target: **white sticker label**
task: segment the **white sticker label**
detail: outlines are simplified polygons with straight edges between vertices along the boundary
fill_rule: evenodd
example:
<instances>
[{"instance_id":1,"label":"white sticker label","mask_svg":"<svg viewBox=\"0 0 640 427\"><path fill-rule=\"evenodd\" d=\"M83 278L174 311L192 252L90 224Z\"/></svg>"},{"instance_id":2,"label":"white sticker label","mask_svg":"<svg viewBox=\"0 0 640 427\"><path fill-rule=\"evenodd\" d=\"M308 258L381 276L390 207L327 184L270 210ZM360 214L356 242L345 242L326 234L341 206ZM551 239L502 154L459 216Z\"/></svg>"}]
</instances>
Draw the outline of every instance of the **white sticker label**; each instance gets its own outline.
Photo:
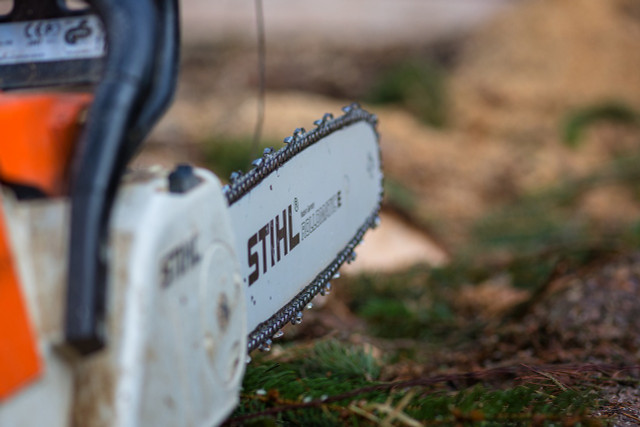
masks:
<instances>
[{"instance_id":1,"label":"white sticker label","mask_svg":"<svg viewBox=\"0 0 640 427\"><path fill-rule=\"evenodd\" d=\"M104 56L106 52L106 39L101 22L96 16L75 17L19 22L0 25L0 65L7 65L27 63L96 58Z\"/></svg>"}]
</instances>

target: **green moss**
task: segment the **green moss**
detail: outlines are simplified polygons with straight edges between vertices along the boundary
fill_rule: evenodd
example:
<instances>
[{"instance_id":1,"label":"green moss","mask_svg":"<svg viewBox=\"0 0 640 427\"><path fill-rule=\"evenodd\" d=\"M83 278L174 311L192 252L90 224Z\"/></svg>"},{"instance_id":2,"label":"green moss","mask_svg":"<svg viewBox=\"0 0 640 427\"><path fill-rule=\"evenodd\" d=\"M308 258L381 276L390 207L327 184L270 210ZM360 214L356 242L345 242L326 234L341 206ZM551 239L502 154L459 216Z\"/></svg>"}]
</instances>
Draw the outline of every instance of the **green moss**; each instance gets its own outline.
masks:
<instances>
[{"instance_id":1,"label":"green moss","mask_svg":"<svg viewBox=\"0 0 640 427\"><path fill-rule=\"evenodd\" d=\"M302 395L314 398L319 398L326 393L340 393L375 381L380 376L380 366L377 360L372 356L371 352L362 347L344 344L337 341L330 340L318 342L314 347L299 349L292 346L289 350L293 358L285 362L271 363L260 363L260 355L256 355L255 363L250 364L244 378L243 389L245 393L253 393L258 390L279 390L280 395L289 399L294 399Z\"/></svg>"},{"instance_id":2,"label":"green moss","mask_svg":"<svg viewBox=\"0 0 640 427\"><path fill-rule=\"evenodd\" d=\"M633 244L637 241L629 231L634 224L598 223L583 214L580 209L582 197L599 186L616 185L627 188L633 192L638 191L638 180L640 180L640 170L637 166L640 161L639 155L631 153L614 159L601 168L583 177L566 179L549 188L542 189L534 193L524 194L511 203L498 207L477 221L473 228L468 252L487 252L498 249L517 254L535 253L551 249L555 250L623 244Z\"/></svg>"},{"instance_id":3,"label":"green moss","mask_svg":"<svg viewBox=\"0 0 640 427\"><path fill-rule=\"evenodd\" d=\"M390 177L386 177L384 183L384 188L385 202L397 209L409 215L414 211L417 205L417 196L408 188L406 186Z\"/></svg>"},{"instance_id":4,"label":"green moss","mask_svg":"<svg viewBox=\"0 0 640 427\"><path fill-rule=\"evenodd\" d=\"M261 143L257 154L253 152L253 141L249 138L242 138L232 139L221 137L213 137L203 142L204 150L204 158L206 166L217 174L222 179L227 178L232 172L240 170L247 172L251 167L251 162L257 157L261 156L264 148L271 147L279 148L282 144L269 141L265 141Z\"/></svg>"},{"instance_id":5,"label":"green moss","mask_svg":"<svg viewBox=\"0 0 640 427\"><path fill-rule=\"evenodd\" d=\"M587 183L583 181L562 182L551 188L545 189L536 193L526 194L508 205L502 206L479 220L476 224L474 230L474 243L479 247L504 247L518 251L536 251L543 247L567 245L583 236L587 230L587 226L573 210L574 205L587 187Z\"/></svg>"},{"instance_id":6,"label":"green moss","mask_svg":"<svg viewBox=\"0 0 640 427\"><path fill-rule=\"evenodd\" d=\"M301 368L307 375L326 375L329 373L334 380L347 380L355 378L363 378L370 381L377 379L380 373L380 367L375 359L370 352L361 347L344 345L336 341L326 341L316 344L309 359L306 359Z\"/></svg>"},{"instance_id":7,"label":"green moss","mask_svg":"<svg viewBox=\"0 0 640 427\"><path fill-rule=\"evenodd\" d=\"M382 338L425 339L431 342L438 342L450 336L450 331L458 323L451 305L451 289L439 285L432 281L429 270L424 267L416 267L403 273L384 275L364 275L343 281L340 285L342 295L352 311L366 321L369 334Z\"/></svg>"},{"instance_id":8,"label":"green moss","mask_svg":"<svg viewBox=\"0 0 640 427\"><path fill-rule=\"evenodd\" d=\"M369 102L377 104L394 104L403 106L426 123L435 127L445 127L447 120L447 110L445 72L441 67L434 63L422 60L408 60L395 65L386 71L373 87L366 98Z\"/></svg>"},{"instance_id":9,"label":"green moss","mask_svg":"<svg viewBox=\"0 0 640 427\"><path fill-rule=\"evenodd\" d=\"M430 283L436 286L446 289L457 289L459 286L471 283L480 283L490 278L493 273L491 266L480 264L470 259L465 259L461 257L457 257L449 264L441 267L433 268L430 273Z\"/></svg>"},{"instance_id":10,"label":"green moss","mask_svg":"<svg viewBox=\"0 0 640 427\"><path fill-rule=\"evenodd\" d=\"M281 364L258 360L248 367L240 405L232 417L257 415L244 425L312 425L322 426L355 425L373 425L372 420L384 420L391 410L419 423L452 424L487 426L540 424L551 425L586 423L596 420L590 415L601 403L597 394L584 386L564 387L559 383L508 385L502 388L489 387L480 383L472 386L453 389L447 375L438 381L402 388L362 378L363 371L352 366L342 372L347 376L323 373L327 360L321 360L330 353L330 365L339 370L345 365L339 359L343 358L352 359L357 352L358 361L364 356L364 352L338 344L324 344L324 349L315 348L310 352L294 352L295 358L287 356L288 362ZM317 369L302 370L303 365L309 368L315 364ZM319 356L318 362L309 359L313 355Z\"/></svg>"},{"instance_id":11,"label":"green moss","mask_svg":"<svg viewBox=\"0 0 640 427\"><path fill-rule=\"evenodd\" d=\"M639 115L633 108L619 101L610 101L575 110L569 113L563 122L562 128L563 140L568 146L575 147L579 145L582 136L587 128L595 123L606 121L627 124L639 124Z\"/></svg>"}]
</instances>

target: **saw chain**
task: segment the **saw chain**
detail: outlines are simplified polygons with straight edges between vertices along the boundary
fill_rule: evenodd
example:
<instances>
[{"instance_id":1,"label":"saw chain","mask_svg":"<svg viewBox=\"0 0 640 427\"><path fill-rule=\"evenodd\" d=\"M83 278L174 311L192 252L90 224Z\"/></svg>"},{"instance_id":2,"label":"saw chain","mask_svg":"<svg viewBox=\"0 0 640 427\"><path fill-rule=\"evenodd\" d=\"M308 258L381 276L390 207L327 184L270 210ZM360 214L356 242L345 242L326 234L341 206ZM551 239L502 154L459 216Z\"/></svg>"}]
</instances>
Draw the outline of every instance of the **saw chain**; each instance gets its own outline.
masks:
<instances>
[{"instance_id":1,"label":"saw chain","mask_svg":"<svg viewBox=\"0 0 640 427\"><path fill-rule=\"evenodd\" d=\"M231 174L227 185L222 189L230 207L240 200L262 181L301 152L333 133L358 122L369 122L376 130L376 137L380 138L377 129L377 116L368 112L355 103L342 108L343 114L334 118L330 112L314 122L315 128L309 131L298 127L292 134L284 139L285 146L275 152L271 147L264 150L263 156L252 162L253 169L246 173L238 171ZM247 348L249 352L258 349L269 352L273 339L283 336L282 329L288 323L296 325L302 322L304 308L312 308L312 301L317 294L326 295L331 291L331 280L340 277L339 269L345 262L349 263L355 260L356 255L354 250L361 241L366 231L377 226L379 222L379 211L383 195L381 189L376 206L349 242L337 255L334 260L288 303L268 319L257 326L248 335Z\"/></svg>"}]
</instances>

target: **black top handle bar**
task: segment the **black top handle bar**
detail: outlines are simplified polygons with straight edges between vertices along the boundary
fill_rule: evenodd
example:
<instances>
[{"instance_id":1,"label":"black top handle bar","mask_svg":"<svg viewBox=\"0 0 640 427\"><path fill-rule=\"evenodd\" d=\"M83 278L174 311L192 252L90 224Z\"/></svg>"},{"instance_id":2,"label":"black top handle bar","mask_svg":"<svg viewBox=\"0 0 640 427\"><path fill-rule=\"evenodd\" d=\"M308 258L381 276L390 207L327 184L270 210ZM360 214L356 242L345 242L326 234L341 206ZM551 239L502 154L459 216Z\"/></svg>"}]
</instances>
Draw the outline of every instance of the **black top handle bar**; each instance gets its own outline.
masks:
<instances>
[{"instance_id":1,"label":"black top handle bar","mask_svg":"<svg viewBox=\"0 0 640 427\"><path fill-rule=\"evenodd\" d=\"M65 331L67 343L84 355L105 346L106 336L104 324L108 263L106 248L110 213L120 179L128 163L153 125L171 102L176 86L179 57L179 21L177 0L89 0L105 25L108 47L108 52L103 76L97 88L94 102L90 111L71 191L71 233Z\"/></svg>"},{"instance_id":2,"label":"black top handle bar","mask_svg":"<svg viewBox=\"0 0 640 427\"><path fill-rule=\"evenodd\" d=\"M127 165L152 127L169 105L174 95L177 80L180 42L178 0L85 0L89 8L82 10L69 10L63 0L16 0L12 11L7 16L0 16L0 25L22 23L25 36L40 37L61 27L67 18L75 18L79 26L89 27L80 18L99 19L106 35L106 54L87 57L56 57L49 61L41 60L17 59L0 64L0 89L7 90L43 86L95 83L94 100L89 111L86 124L75 155L70 194L71 200L71 221L65 327L66 342L83 355L103 348L107 340L104 322L106 304L108 257L106 249L110 214L120 179Z\"/></svg>"}]
</instances>

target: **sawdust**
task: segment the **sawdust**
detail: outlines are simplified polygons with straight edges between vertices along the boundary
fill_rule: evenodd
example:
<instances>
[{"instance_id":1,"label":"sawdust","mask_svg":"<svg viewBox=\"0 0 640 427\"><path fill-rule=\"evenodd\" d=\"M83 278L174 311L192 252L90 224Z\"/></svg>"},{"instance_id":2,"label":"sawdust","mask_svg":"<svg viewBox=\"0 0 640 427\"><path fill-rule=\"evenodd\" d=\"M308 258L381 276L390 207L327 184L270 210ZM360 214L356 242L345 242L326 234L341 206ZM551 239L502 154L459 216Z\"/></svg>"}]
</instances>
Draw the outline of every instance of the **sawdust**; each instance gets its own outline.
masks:
<instances>
[{"instance_id":1,"label":"sawdust","mask_svg":"<svg viewBox=\"0 0 640 427\"><path fill-rule=\"evenodd\" d=\"M519 2L465 38L448 81L452 123L442 131L430 128L400 108L364 105L379 116L385 175L408 190L412 198L411 219L437 241L443 251L455 255L469 240L474 226L485 216L522 198L565 181L580 179L624 154L640 152L640 129L636 126L602 123L588 128L578 149L562 143L562 126L569 114L576 109L614 100L640 111L640 48L640 8L635 0L534 0ZM198 144L212 136L244 138L252 134L256 119L254 51L231 45L213 45L211 53L202 46L186 48L183 76L175 105L154 133L147 153L157 158L203 164ZM352 100L336 98L335 93L346 95L375 76L375 67L398 59L387 50L336 51L316 45L301 54L273 47L269 52L268 73L271 88L267 93L263 140L279 142L299 125L311 129L313 121L326 112L340 114L340 108ZM640 210L640 202L633 192L613 184L586 190L578 203L577 214L600 224L612 223L612 229L633 219ZM306 91L286 89L285 77L293 86ZM327 63L343 65L328 68Z\"/></svg>"},{"instance_id":2,"label":"sawdust","mask_svg":"<svg viewBox=\"0 0 640 427\"><path fill-rule=\"evenodd\" d=\"M606 185L595 189L584 195L581 201L581 211L598 222L605 224L613 221L618 223L623 222L629 223L640 218L640 206L634 201L629 189L618 186L610 185Z\"/></svg>"},{"instance_id":3,"label":"sawdust","mask_svg":"<svg viewBox=\"0 0 640 427\"><path fill-rule=\"evenodd\" d=\"M391 272L405 269L417 264L424 264L437 267L448 263L449 259L446 253L419 231L393 213L382 212L380 226L367 234L357 251L358 257L353 263L342 266L342 272L349 274L356 274L364 272ZM386 248L382 252L380 248Z\"/></svg>"},{"instance_id":4,"label":"sawdust","mask_svg":"<svg viewBox=\"0 0 640 427\"><path fill-rule=\"evenodd\" d=\"M461 127L492 135L504 135L519 129L534 129L549 122L553 123L555 117L570 107L577 107L609 99L619 99L636 107L640 106L640 75L636 72L640 66L638 3L634 0L533 0L524 3L506 13L481 30L470 39L461 58L453 83L455 110L454 117Z\"/></svg>"},{"instance_id":5,"label":"sawdust","mask_svg":"<svg viewBox=\"0 0 640 427\"><path fill-rule=\"evenodd\" d=\"M587 0L535 0L524 3L498 18L471 38L465 47L452 81L454 118L456 125L480 143L488 138L490 143L503 145L509 158L521 167L515 177L518 187L530 188L550 183L564 175L585 173L610 158L612 150L628 148L638 149L638 132L625 138L621 129L609 129L612 135L592 134L579 151L568 150L560 143L559 129L565 114L574 109L612 100L617 100L637 109L640 105L640 48L640 20L633 11L639 8L634 0L591 1Z\"/></svg>"},{"instance_id":6,"label":"sawdust","mask_svg":"<svg viewBox=\"0 0 640 427\"><path fill-rule=\"evenodd\" d=\"M477 285L465 285L458 293L456 299L456 305L462 310L470 311L485 319L496 318L505 314L519 304L529 299L531 296L530 291L513 288L510 277L504 273Z\"/></svg>"},{"instance_id":7,"label":"sawdust","mask_svg":"<svg viewBox=\"0 0 640 427\"><path fill-rule=\"evenodd\" d=\"M383 151L387 173L412 190L418 197L418 218L430 224L437 236L453 250L468 239L470 228L479 217L521 196L553 185L564 180L580 178L604 165L617 155L640 151L640 132L635 127L604 124L589 129L580 147L574 150L562 142L562 126L567 116L575 109L612 101L620 102L637 110L640 106L640 64L638 4L632 0L593 1L587 0L531 0L517 5L470 37L462 50L451 78L450 89L453 124L443 132L432 131L400 115L380 113L383 132ZM632 195L610 187L585 198L584 212L600 221L617 221L633 217L640 206ZM619 206L617 213L610 206Z\"/></svg>"}]
</instances>

